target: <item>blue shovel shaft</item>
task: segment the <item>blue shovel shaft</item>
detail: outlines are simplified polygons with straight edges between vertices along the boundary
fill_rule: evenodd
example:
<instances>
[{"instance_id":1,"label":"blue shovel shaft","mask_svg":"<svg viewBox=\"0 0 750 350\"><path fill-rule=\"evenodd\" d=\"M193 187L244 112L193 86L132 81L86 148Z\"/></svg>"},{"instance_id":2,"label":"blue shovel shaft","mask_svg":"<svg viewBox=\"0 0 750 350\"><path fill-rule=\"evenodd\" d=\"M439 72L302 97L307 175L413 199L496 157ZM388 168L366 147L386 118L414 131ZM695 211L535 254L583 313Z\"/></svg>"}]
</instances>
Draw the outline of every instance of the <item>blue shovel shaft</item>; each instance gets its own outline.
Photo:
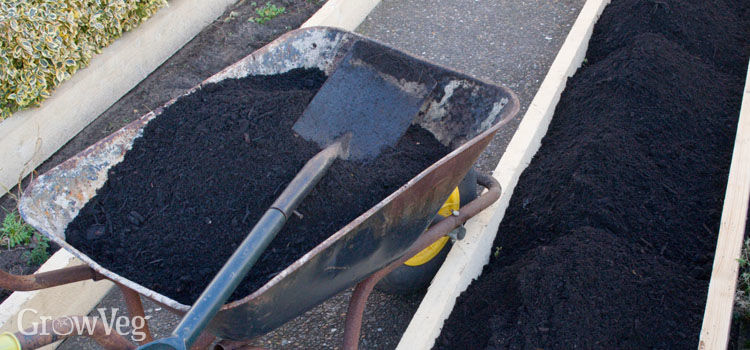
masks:
<instances>
[{"instance_id":1,"label":"blue shovel shaft","mask_svg":"<svg viewBox=\"0 0 750 350\"><path fill-rule=\"evenodd\" d=\"M307 162L274 203L263 215L237 249L224 265L183 318L168 338L160 339L140 347L137 349L174 349L181 350L189 348L228 299L283 226L289 216L323 176L335 159L341 155L346 147L346 142L339 141L327 147Z\"/></svg>"}]
</instances>

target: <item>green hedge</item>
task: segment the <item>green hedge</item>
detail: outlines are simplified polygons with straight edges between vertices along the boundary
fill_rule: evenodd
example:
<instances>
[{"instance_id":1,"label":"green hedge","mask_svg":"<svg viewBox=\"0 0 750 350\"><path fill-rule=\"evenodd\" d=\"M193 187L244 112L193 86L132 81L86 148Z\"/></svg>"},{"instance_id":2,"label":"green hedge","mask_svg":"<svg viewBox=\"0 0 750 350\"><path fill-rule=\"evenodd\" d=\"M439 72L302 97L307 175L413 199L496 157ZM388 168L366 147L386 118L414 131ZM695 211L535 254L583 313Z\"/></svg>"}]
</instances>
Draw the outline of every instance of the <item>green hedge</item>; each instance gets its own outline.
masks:
<instances>
[{"instance_id":1,"label":"green hedge","mask_svg":"<svg viewBox=\"0 0 750 350\"><path fill-rule=\"evenodd\" d=\"M78 69L86 66L94 54L99 52L123 33L135 27L166 4L166 0L38 0L18 1L0 0L0 120L6 118L16 111L31 106L37 106L61 82L67 79Z\"/></svg>"}]
</instances>

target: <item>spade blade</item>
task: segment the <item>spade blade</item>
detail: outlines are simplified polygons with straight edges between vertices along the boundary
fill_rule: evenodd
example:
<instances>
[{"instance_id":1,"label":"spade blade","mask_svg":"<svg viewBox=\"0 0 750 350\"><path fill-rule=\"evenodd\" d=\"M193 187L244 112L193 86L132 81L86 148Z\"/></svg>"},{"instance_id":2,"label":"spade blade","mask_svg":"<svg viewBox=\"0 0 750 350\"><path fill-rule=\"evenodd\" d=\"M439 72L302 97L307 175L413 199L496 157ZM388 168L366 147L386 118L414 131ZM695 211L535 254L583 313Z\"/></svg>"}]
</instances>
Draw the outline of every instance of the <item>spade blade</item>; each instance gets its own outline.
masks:
<instances>
[{"instance_id":1,"label":"spade blade","mask_svg":"<svg viewBox=\"0 0 750 350\"><path fill-rule=\"evenodd\" d=\"M328 146L347 133L351 134L347 158L355 160L365 160L375 158L384 147L394 145L405 132L435 86L437 82L420 67L410 64L406 57L397 52L375 47L364 42L357 42L317 93L293 127L294 131L307 140L315 142L322 148Z\"/></svg>"}]
</instances>

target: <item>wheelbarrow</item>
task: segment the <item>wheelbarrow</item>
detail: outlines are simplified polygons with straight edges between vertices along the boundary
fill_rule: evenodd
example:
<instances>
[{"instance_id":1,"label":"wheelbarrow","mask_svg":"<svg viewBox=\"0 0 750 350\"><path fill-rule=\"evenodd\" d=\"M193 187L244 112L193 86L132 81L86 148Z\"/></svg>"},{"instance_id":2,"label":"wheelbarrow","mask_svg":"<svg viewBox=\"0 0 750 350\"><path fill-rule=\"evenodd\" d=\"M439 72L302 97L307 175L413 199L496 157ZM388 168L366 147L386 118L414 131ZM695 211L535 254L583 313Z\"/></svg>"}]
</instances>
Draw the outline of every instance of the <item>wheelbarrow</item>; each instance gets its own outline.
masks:
<instances>
[{"instance_id":1,"label":"wheelbarrow","mask_svg":"<svg viewBox=\"0 0 750 350\"><path fill-rule=\"evenodd\" d=\"M367 297L379 280L452 231L500 197L500 186L491 176L477 175L477 183L489 189L483 194L430 227L433 219L499 129L519 111L519 104L515 94L506 88L491 84L404 53L411 64L430 74L436 82L435 87L412 121L433 134L437 140L452 149L450 153L424 170L396 191L322 242L248 296L226 304L221 308L193 347L204 348L220 339L216 346L229 348L270 331L346 289L356 285L349 307L344 338L344 348L357 348L362 315ZM165 108L177 101L178 97L105 138L35 179L24 192L19 204L22 217L44 235L85 263L79 266L28 276L15 276L0 272L0 287L15 290L34 290L89 279L107 279L113 281L123 292L131 317L144 316L140 296L148 298L177 314L185 314L190 307L108 270L65 241L65 229L86 203L106 181L108 170L121 161L149 121L159 116ZM332 28L316 27L291 31L186 92L191 94L205 84L252 75L278 74L297 68L318 68L330 75L356 43L365 42L388 51L398 51L360 35ZM94 330L91 336L107 349L133 348L137 347L117 334L105 334ZM60 340L62 336L16 333L17 342L25 348L32 348ZM147 334L143 344L152 340L147 324L139 329ZM47 321L62 326L72 318Z\"/></svg>"}]
</instances>

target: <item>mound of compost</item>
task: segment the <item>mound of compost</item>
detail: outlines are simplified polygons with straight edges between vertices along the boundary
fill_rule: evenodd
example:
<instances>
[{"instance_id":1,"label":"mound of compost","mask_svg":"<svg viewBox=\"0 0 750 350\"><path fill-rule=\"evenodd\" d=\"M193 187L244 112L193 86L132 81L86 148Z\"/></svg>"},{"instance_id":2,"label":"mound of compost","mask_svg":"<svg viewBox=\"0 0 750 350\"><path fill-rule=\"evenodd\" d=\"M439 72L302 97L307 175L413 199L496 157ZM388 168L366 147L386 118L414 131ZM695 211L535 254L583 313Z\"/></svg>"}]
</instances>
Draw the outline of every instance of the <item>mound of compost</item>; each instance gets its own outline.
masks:
<instances>
[{"instance_id":1,"label":"mound of compost","mask_svg":"<svg viewBox=\"0 0 750 350\"><path fill-rule=\"evenodd\" d=\"M667 0L622 0L611 3L598 21L586 56L589 62L594 63L598 62L617 49L630 44L634 37L644 33L657 33L672 41L681 45L694 55L715 63L716 68L744 80L748 62L743 58L748 56L748 48L742 44L746 39L743 32L737 28L743 25L745 30L750 23L743 15L749 5L737 3L732 0L719 0L708 3L703 1Z\"/></svg>"},{"instance_id":2,"label":"mound of compost","mask_svg":"<svg viewBox=\"0 0 750 350\"><path fill-rule=\"evenodd\" d=\"M188 305L192 304L260 217L307 161L321 149L315 144L304 140L292 131L292 126L325 80L324 74L318 70L294 70L284 74L271 76L254 76L212 84L181 98L148 124L122 162L110 169L107 182L85 206L66 229L67 241L108 269ZM390 194L449 151L428 132L413 125L394 147L384 149L377 158L366 163L337 160L285 225L233 295L232 300L248 295L294 261L342 227Z\"/></svg>"},{"instance_id":3,"label":"mound of compost","mask_svg":"<svg viewBox=\"0 0 750 350\"><path fill-rule=\"evenodd\" d=\"M518 298L521 305L534 307L521 309L501 309L497 314L490 316L488 326L492 331L487 348L526 347L539 344L551 349L580 347L585 348L614 346L618 348L627 348L648 339L659 348L670 348L672 344L653 338L654 334L632 334L629 329L664 329L663 320L646 316L654 312L654 304L648 299L661 300L673 298L672 291L700 288L703 284L693 279L683 277L680 267L666 259L641 251L626 240L605 230L583 226L555 239L548 244L538 246L527 252L509 268L496 275L505 282L500 285L504 296ZM673 316L695 307L689 302L665 303L658 312ZM675 324L672 330L684 337L686 332ZM614 310L609 306L612 302L628 306ZM640 289L652 290L648 295L632 292ZM589 293L597 289L607 289L607 293ZM534 326L519 328L518 323ZM597 335L594 342L590 335ZM580 312L580 307L589 312Z\"/></svg>"},{"instance_id":4,"label":"mound of compost","mask_svg":"<svg viewBox=\"0 0 750 350\"><path fill-rule=\"evenodd\" d=\"M609 22L598 23L589 51L601 50L614 31L643 32L594 63L583 67L568 83L540 149L519 180L494 244L499 253L493 256L481 275L459 298L434 347L448 349L513 348L693 348L698 341L743 86L742 80L724 73L715 63L661 35L640 27L621 28ZM615 1L604 11L610 16L641 16L618 11L632 0ZM735 22L731 30L748 38L745 28ZM725 33L710 32L708 38ZM746 38L740 52L749 45Z\"/></svg>"}]
</instances>

